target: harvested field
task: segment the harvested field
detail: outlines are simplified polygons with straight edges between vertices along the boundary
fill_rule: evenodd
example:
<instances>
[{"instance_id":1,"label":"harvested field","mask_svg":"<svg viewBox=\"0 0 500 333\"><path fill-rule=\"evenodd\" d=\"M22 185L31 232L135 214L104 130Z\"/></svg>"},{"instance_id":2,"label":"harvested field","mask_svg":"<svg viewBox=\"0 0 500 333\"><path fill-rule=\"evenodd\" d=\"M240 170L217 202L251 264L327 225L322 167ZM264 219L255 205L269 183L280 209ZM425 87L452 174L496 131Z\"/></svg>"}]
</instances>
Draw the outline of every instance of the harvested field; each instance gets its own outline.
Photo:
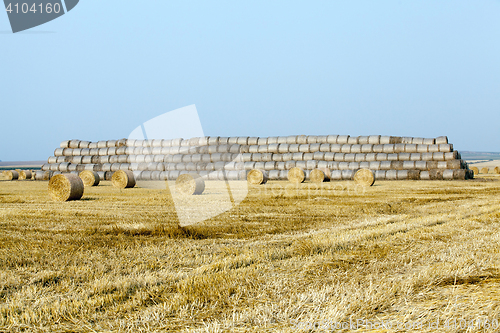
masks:
<instances>
[{"instance_id":1,"label":"harvested field","mask_svg":"<svg viewBox=\"0 0 500 333\"><path fill-rule=\"evenodd\" d=\"M161 331L227 332L261 331L276 332L308 331L313 323L340 323L360 319L376 322L424 323L421 331L461 331L445 328L444 323L449 319L481 320L500 321L500 175L488 174L471 181L377 181L373 187L355 187L353 182L308 183L298 184L270 181L266 185L252 186L246 199L234 209L200 224L181 229L168 191L141 188L117 189L107 180L99 186L86 188L82 201L52 202L47 193L47 182L0 182L0 332L34 331L53 332L114 331L154 332ZM437 321L441 324L437 330L428 327ZM499 331L493 326L484 331Z\"/></svg>"}]
</instances>

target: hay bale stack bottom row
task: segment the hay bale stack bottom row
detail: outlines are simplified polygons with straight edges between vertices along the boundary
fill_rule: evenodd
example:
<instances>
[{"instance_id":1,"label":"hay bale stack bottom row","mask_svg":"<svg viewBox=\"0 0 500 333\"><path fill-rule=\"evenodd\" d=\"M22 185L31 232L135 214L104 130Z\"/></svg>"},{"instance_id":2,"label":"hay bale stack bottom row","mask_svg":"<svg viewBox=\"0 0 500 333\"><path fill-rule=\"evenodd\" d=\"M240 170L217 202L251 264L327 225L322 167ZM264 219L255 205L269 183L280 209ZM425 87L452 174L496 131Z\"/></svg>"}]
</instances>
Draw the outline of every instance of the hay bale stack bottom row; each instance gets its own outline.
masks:
<instances>
[{"instance_id":1,"label":"hay bale stack bottom row","mask_svg":"<svg viewBox=\"0 0 500 333\"><path fill-rule=\"evenodd\" d=\"M460 153L454 150L447 137L428 138L383 136L377 135L352 137L348 135L336 135L314 136L299 135L278 137L210 137L164 140L132 140L126 139L94 142L75 140L64 141L43 166L41 172L35 174L35 179L46 179L55 174L64 173L78 174L83 171L96 172L101 180L111 180L114 173L120 171L122 186L130 186L123 172L130 173L137 180L175 180L183 174L196 173L208 180L246 180L249 172L255 169L265 173L270 180L286 180L291 178L296 182L303 181L302 177L310 179L312 170L320 169L313 174L313 180L353 180L357 171L361 169L371 170L376 180L419 180L464 179L473 178L474 173L461 158ZM303 170L304 176L296 170Z\"/></svg>"}]
</instances>

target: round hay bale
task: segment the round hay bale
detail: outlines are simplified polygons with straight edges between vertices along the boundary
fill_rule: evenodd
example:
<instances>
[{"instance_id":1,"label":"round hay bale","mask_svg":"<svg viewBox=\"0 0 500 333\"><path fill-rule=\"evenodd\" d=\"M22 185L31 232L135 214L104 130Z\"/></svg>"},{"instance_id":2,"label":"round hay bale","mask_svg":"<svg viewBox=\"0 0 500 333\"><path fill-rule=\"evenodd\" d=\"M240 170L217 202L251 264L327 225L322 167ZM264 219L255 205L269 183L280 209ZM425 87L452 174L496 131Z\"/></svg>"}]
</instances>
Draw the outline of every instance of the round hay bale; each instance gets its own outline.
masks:
<instances>
[{"instance_id":1,"label":"round hay bale","mask_svg":"<svg viewBox=\"0 0 500 333\"><path fill-rule=\"evenodd\" d=\"M68 144L69 148L78 148L79 146L80 141L78 140L70 140L69 145Z\"/></svg>"},{"instance_id":2,"label":"round hay bale","mask_svg":"<svg viewBox=\"0 0 500 333\"><path fill-rule=\"evenodd\" d=\"M500 174L500 166L499 168L498 166L494 168L494 172L497 174Z\"/></svg>"},{"instance_id":3,"label":"round hay bale","mask_svg":"<svg viewBox=\"0 0 500 333\"><path fill-rule=\"evenodd\" d=\"M453 179L458 180L466 180L467 178L467 170L461 169L457 169L453 170Z\"/></svg>"},{"instance_id":4,"label":"round hay bale","mask_svg":"<svg viewBox=\"0 0 500 333\"><path fill-rule=\"evenodd\" d=\"M336 142L333 143L340 144L347 144L349 141L350 136L348 135L339 135L337 138Z\"/></svg>"},{"instance_id":5,"label":"round hay bale","mask_svg":"<svg viewBox=\"0 0 500 333\"><path fill-rule=\"evenodd\" d=\"M373 145L377 145L380 144L381 136L379 135L372 135L368 137L368 143Z\"/></svg>"},{"instance_id":6,"label":"round hay bale","mask_svg":"<svg viewBox=\"0 0 500 333\"><path fill-rule=\"evenodd\" d=\"M367 154L363 153L358 153L360 154L355 154L355 162L366 162L367 160Z\"/></svg>"},{"instance_id":7,"label":"round hay bale","mask_svg":"<svg viewBox=\"0 0 500 333\"><path fill-rule=\"evenodd\" d=\"M201 195L205 189L205 183L202 177L198 174L192 173L187 174L183 174L178 177L175 182L175 189L178 193L186 195Z\"/></svg>"},{"instance_id":8,"label":"round hay bale","mask_svg":"<svg viewBox=\"0 0 500 333\"><path fill-rule=\"evenodd\" d=\"M374 170L381 170L381 162L379 161L372 161L374 162L369 162L369 169Z\"/></svg>"},{"instance_id":9,"label":"round hay bale","mask_svg":"<svg viewBox=\"0 0 500 333\"><path fill-rule=\"evenodd\" d=\"M413 161L404 161L403 164L403 169L406 170L411 170L415 169L415 162Z\"/></svg>"},{"instance_id":10,"label":"round hay bale","mask_svg":"<svg viewBox=\"0 0 500 333\"><path fill-rule=\"evenodd\" d=\"M42 179L44 181L49 181L51 178L53 174L53 171L46 170L48 171L44 171Z\"/></svg>"},{"instance_id":11,"label":"round hay bale","mask_svg":"<svg viewBox=\"0 0 500 333\"><path fill-rule=\"evenodd\" d=\"M330 175L330 180L342 180L342 171L340 170L332 170L331 174Z\"/></svg>"},{"instance_id":12,"label":"round hay bale","mask_svg":"<svg viewBox=\"0 0 500 333\"><path fill-rule=\"evenodd\" d=\"M115 187L123 189L126 188L132 188L134 187L136 183L134 175L132 171L126 170L119 170L115 172L114 172L112 176L112 183Z\"/></svg>"},{"instance_id":13,"label":"round hay bale","mask_svg":"<svg viewBox=\"0 0 500 333\"><path fill-rule=\"evenodd\" d=\"M431 169L433 170L429 170L429 175L431 180L443 180L443 176L444 170L440 169Z\"/></svg>"},{"instance_id":14,"label":"round hay bale","mask_svg":"<svg viewBox=\"0 0 500 333\"><path fill-rule=\"evenodd\" d=\"M461 169L462 165L462 161L460 160L449 160L443 163L446 163L446 169Z\"/></svg>"},{"instance_id":15,"label":"round hay bale","mask_svg":"<svg viewBox=\"0 0 500 333\"><path fill-rule=\"evenodd\" d=\"M330 176L331 172L329 170L323 169L324 170L317 168L319 169L316 169L312 170L309 177L312 182L317 183L327 182L330 181Z\"/></svg>"},{"instance_id":16,"label":"round hay bale","mask_svg":"<svg viewBox=\"0 0 500 333\"><path fill-rule=\"evenodd\" d=\"M98 186L100 182L100 177L98 173L94 171L86 170L83 171L79 173L79 177L81 178L83 183L85 187L94 186Z\"/></svg>"},{"instance_id":17,"label":"round hay bale","mask_svg":"<svg viewBox=\"0 0 500 333\"><path fill-rule=\"evenodd\" d=\"M483 174L488 174L489 172L489 168L487 167L483 167L482 169L481 167L480 173Z\"/></svg>"},{"instance_id":18,"label":"round hay bale","mask_svg":"<svg viewBox=\"0 0 500 333\"><path fill-rule=\"evenodd\" d=\"M362 145L370 143L369 142L369 136L359 136L358 139L358 144Z\"/></svg>"},{"instance_id":19,"label":"round hay bale","mask_svg":"<svg viewBox=\"0 0 500 333\"><path fill-rule=\"evenodd\" d=\"M276 162L276 169L279 170L286 170L286 163L284 162Z\"/></svg>"},{"instance_id":20,"label":"round hay bale","mask_svg":"<svg viewBox=\"0 0 500 333\"><path fill-rule=\"evenodd\" d=\"M269 172L269 179L272 180L280 180L280 171L278 170L272 170L270 171Z\"/></svg>"},{"instance_id":21,"label":"round hay bale","mask_svg":"<svg viewBox=\"0 0 500 333\"><path fill-rule=\"evenodd\" d=\"M393 144L384 144L383 147L383 153L390 154L395 152L395 145Z\"/></svg>"},{"instance_id":22,"label":"round hay bale","mask_svg":"<svg viewBox=\"0 0 500 333\"><path fill-rule=\"evenodd\" d=\"M21 170L17 173L19 173L19 180L31 180L32 176L32 174L30 170Z\"/></svg>"},{"instance_id":23,"label":"round hay bale","mask_svg":"<svg viewBox=\"0 0 500 333\"><path fill-rule=\"evenodd\" d=\"M420 153L411 153L410 156L410 160L413 161L421 161L422 157Z\"/></svg>"},{"instance_id":24,"label":"round hay bale","mask_svg":"<svg viewBox=\"0 0 500 333\"><path fill-rule=\"evenodd\" d=\"M451 160L460 159L458 151L454 151L452 152L444 153L445 159L446 160Z\"/></svg>"},{"instance_id":25,"label":"round hay bale","mask_svg":"<svg viewBox=\"0 0 500 333\"><path fill-rule=\"evenodd\" d=\"M408 170L398 170L397 173L397 180L408 180Z\"/></svg>"},{"instance_id":26,"label":"round hay bale","mask_svg":"<svg viewBox=\"0 0 500 333\"><path fill-rule=\"evenodd\" d=\"M334 161L335 155L336 154L331 152L328 152L324 153L324 155L323 160L326 161Z\"/></svg>"},{"instance_id":27,"label":"round hay bale","mask_svg":"<svg viewBox=\"0 0 500 333\"><path fill-rule=\"evenodd\" d=\"M253 169L249 171L247 175L247 182L253 185L259 185L264 184L268 181L268 176L266 172L262 170L257 169Z\"/></svg>"},{"instance_id":28,"label":"round hay bale","mask_svg":"<svg viewBox=\"0 0 500 333\"><path fill-rule=\"evenodd\" d=\"M338 169L341 170L348 170L349 168L349 162L339 162L338 165Z\"/></svg>"},{"instance_id":29,"label":"round hay bale","mask_svg":"<svg viewBox=\"0 0 500 333\"><path fill-rule=\"evenodd\" d=\"M373 148L373 153L383 153L384 151L384 144L377 144L379 145L374 145Z\"/></svg>"},{"instance_id":30,"label":"round hay bale","mask_svg":"<svg viewBox=\"0 0 500 333\"><path fill-rule=\"evenodd\" d=\"M292 153L296 153L300 152L299 149L300 145L298 144L290 144L289 147L289 152Z\"/></svg>"},{"instance_id":31,"label":"round hay bale","mask_svg":"<svg viewBox=\"0 0 500 333\"><path fill-rule=\"evenodd\" d=\"M407 179L410 180L420 180L421 175L420 177L421 171L419 170L407 170L408 176L407 174Z\"/></svg>"},{"instance_id":32,"label":"round hay bale","mask_svg":"<svg viewBox=\"0 0 500 333\"><path fill-rule=\"evenodd\" d=\"M347 140L347 144L353 145L354 144L358 144L359 142L359 137L353 137L349 136Z\"/></svg>"},{"instance_id":33,"label":"round hay bale","mask_svg":"<svg viewBox=\"0 0 500 333\"><path fill-rule=\"evenodd\" d=\"M421 171L420 174L420 180L431 180L430 176L430 172L428 171Z\"/></svg>"},{"instance_id":34,"label":"round hay bale","mask_svg":"<svg viewBox=\"0 0 500 333\"><path fill-rule=\"evenodd\" d=\"M351 148L350 153L357 154L363 152L361 151L362 145L358 144L354 144L350 146L352 147Z\"/></svg>"},{"instance_id":35,"label":"round hay bale","mask_svg":"<svg viewBox=\"0 0 500 333\"><path fill-rule=\"evenodd\" d=\"M342 170L342 180L353 180L355 174L357 170Z\"/></svg>"},{"instance_id":36,"label":"round hay bale","mask_svg":"<svg viewBox=\"0 0 500 333\"><path fill-rule=\"evenodd\" d=\"M339 162L341 162L345 160L345 153L335 153L334 157L334 161Z\"/></svg>"},{"instance_id":37,"label":"round hay bale","mask_svg":"<svg viewBox=\"0 0 500 333\"><path fill-rule=\"evenodd\" d=\"M435 139L435 144L439 145L440 144L448 144L448 137L446 136L440 136Z\"/></svg>"},{"instance_id":38,"label":"round hay bale","mask_svg":"<svg viewBox=\"0 0 500 333\"><path fill-rule=\"evenodd\" d=\"M368 169L360 169L355 173L354 177L354 181L359 185L366 187L368 187L373 185L375 181L375 177L374 172Z\"/></svg>"},{"instance_id":39,"label":"round hay bale","mask_svg":"<svg viewBox=\"0 0 500 333\"><path fill-rule=\"evenodd\" d=\"M326 139L326 143L333 144L337 144L337 141L339 136L337 135L328 135Z\"/></svg>"},{"instance_id":40,"label":"round hay bale","mask_svg":"<svg viewBox=\"0 0 500 333\"><path fill-rule=\"evenodd\" d=\"M342 146L344 145L338 144L330 144L330 152L335 153L341 153L342 151Z\"/></svg>"},{"instance_id":41,"label":"round hay bale","mask_svg":"<svg viewBox=\"0 0 500 333\"><path fill-rule=\"evenodd\" d=\"M66 141L62 141L60 145L61 148L69 148L69 146L70 140L64 140Z\"/></svg>"},{"instance_id":42,"label":"round hay bale","mask_svg":"<svg viewBox=\"0 0 500 333\"><path fill-rule=\"evenodd\" d=\"M244 162L244 169L246 170L250 170L254 169L255 163L256 162L250 161L248 162Z\"/></svg>"},{"instance_id":43,"label":"round hay bale","mask_svg":"<svg viewBox=\"0 0 500 333\"><path fill-rule=\"evenodd\" d=\"M402 143L403 139L402 137L395 137L391 136L389 139L389 144L398 144Z\"/></svg>"},{"instance_id":44,"label":"round hay bale","mask_svg":"<svg viewBox=\"0 0 500 333\"><path fill-rule=\"evenodd\" d=\"M60 201L62 202L74 200L79 200L83 196L84 190L84 185L80 177L76 175L72 174L59 174L52 177L49 182L48 187L49 196L55 201Z\"/></svg>"},{"instance_id":45,"label":"round hay bale","mask_svg":"<svg viewBox=\"0 0 500 333\"><path fill-rule=\"evenodd\" d=\"M273 170L276 168L276 162L270 161L266 162L265 161L264 170L268 171Z\"/></svg>"},{"instance_id":46,"label":"round hay bale","mask_svg":"<svg viewBox=\"0 0 500 333\"><path fill-rule=\"evenodd\" d=\"M417 147L417 153L425 153L429 152L429 145L422 144L418 144Z\"/></svg>"},{"instance_id":47,"label":"round hay bale","mask_svg":"<svg viewBox=\"0 0 500 333\"><path fill-rule=\"evenodd\" d=\"M6 180L18 180L19 178L19 173L17 171L13 170L8 170L3 172L4 176L8 179Z\"/></svg>"},{"instance_id":48,"label":"round hay bale","mask_svg":"<svg viewBox=\"0 0 500 333\"><path fill-rule=\"evenodd\" d=\"M88 141L80 141L78 147L76 148L88 148L90 144L90 142Z\"/></svg>"},{"instance_id":49,"label":"round hay bale","mask_svg":"<svg viewBox=\"0 0 500 333\"><path fill-rule=\"evenodd\" d=\"M295 183L301 183L305 181L306 175L305 177L305 172L301 169L297 167L294 167L288 171L288 173L287 177L290 182Z\"/></svg>"},{"instance_id":50,"label":"round hay bale","mask_svg":"<svg viewBox=\"0 0 500 333\"><path fill-rule=\"evenodd\" d=\"M453 180L454 178L454 170L448 169L444 170L443 171L443 179L446 180Z\"/></svg>"},{"instance_id":51,"label":"round hay bale","mask_svg":"<svg viewBox=\"0 0 500 333\"><path fill-rule=\"evenodd\" d=\"M476 167L471 167L470 170L472 170L474 174L474 175L478 175L479 173L479 169Z\"/></svg>"},{"instance_id":52,"label":"round hay bale","mask_svg":"<svg viewBox=\"0 0 500 333\"><path fill-rule=\"evenodd\" d=\"M398 160L401 161L410 161L411 159L411 153L399 153L398 156Z\"/></svg>"},{"instance_id":53,"label":"round hay bale","mask_svg":"<svg viewBox=\"0 0 500 333\"><path fill-rule=\"evenodd\" d=\"M375 179L378 180L385 180L386 178L386 171L382 170L375 170L374 173Z\"/></svg>"},{"instance_id":54,"label":"round hay bale","mask_svg":"<svg viewBox=\"0 0 500 333\"><path fill-rule=\"evenodd\" d=\"M296 161L291 160L284 162L285 164L285 169L288 170L292 169L292 168L296 167Z\"/></svg>"},{"instance_id":55,"label":"round hay bale","mask_svg":"<svg viewBox=\"0 0 500 333\"><path fill-rule=\"evenodd\" d=\"M387 170L386 173L386 180L397 180L397 175L398 171L396 170Z\"/></svg>"}]
</instances>

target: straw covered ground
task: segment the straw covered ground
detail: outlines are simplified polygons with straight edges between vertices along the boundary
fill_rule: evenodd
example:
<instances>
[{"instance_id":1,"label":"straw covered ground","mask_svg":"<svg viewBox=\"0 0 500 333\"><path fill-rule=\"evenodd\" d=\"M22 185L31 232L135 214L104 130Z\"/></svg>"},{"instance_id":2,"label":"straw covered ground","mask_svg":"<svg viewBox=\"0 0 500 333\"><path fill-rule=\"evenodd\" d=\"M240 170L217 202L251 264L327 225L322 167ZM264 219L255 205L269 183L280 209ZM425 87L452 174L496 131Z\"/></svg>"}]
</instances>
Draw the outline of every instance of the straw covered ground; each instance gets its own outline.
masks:
<instances>
[{"instance_id":1,"label":"straw covered ground","mask_svg":"<svg viewBox=\"0 0 500 333\"><path fill-rule=\"evenodd\" d=\"M163 331L230 332L259 331L277 332L338 330L347 331L407 331L414 327L420 331L499 331L496 321L500 321L500 177L489 175L476 181L379 182L364 191L349 182L324 183L319 190L315 184L306 183L284 189L285 182L273 182L251 189L246 199L234 209L198 225L180 229L169 191L139 188L120 190L112 187L110 181L86 189L82 200L64 203L51 201L47 193L47 182L0 182L0 332L154 332Z\"/></svg>"}]
</instances>

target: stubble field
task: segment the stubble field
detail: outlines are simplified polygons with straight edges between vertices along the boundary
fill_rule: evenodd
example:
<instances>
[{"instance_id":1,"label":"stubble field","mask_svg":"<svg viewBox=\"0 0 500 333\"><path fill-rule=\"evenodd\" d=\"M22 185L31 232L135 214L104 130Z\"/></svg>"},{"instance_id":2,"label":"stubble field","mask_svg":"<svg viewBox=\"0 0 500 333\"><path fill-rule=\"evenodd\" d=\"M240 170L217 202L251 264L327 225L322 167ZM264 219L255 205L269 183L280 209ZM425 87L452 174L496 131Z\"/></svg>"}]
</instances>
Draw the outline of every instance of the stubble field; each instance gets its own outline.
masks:
<instances>
[{"instance_id":1,"label":"stubble field","mask_svg":"<svg viewBox=\"0 0 500 333\"><path fill-rule=\"evenodd\" d=\"M293 190L283 191L283 182L271 182L261 187L251 187L247 198L234 209L196 225L180 228L169 191L139 188L118 191L105 181L98 187L86 189L83 200L65 203L51 202L47 194L47 182L0 182L0 332L146 332L169 331L224 332L267 331L271 332L318 331L408 331L413 327L419 331L499 331L494 322L500 320L500 179L494 174L472 181L407 181L379 182L364 191L347 182L325 183L318 189L306 183Z\"/></svg>"}]
</instances>

